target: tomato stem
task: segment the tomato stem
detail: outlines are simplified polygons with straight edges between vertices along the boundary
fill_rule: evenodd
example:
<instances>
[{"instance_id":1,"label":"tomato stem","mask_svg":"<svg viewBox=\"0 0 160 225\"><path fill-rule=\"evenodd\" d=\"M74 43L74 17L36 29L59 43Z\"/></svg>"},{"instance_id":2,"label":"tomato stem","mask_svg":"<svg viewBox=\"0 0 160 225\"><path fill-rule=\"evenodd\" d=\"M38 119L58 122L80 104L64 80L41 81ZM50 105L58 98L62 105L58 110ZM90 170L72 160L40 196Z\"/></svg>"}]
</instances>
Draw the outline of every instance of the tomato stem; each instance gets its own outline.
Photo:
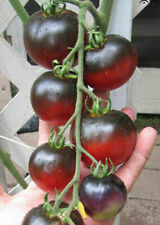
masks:
<instances>
[{"instance_id":1,"label":"tomato stem","mask_svg":"<svg viewBox=\"0 0 160 225\"><path fill-rule=\"evenodd\" d=\"M53 207L52 210L51 216L56 216L57 212L59 211L59 207L63 197L73 185L75 181L75 176L65 187L63 190L56 199Z\"/></svg>"},{"instance_id":2,"label":"tomato stem","mask_svg":"<svg viewBox=\"0 0 160 225\"><path fill-rule=\"evenodd\" d=\"M73 196L72 201L70 205L65 212L67 216L69 215L78 203L78 191L80 176L80 170L81 154L82 152L88 156L95 164L98 164L97 160L82 148L80 138L80 123L81 119L82 101L82 90L84 86L83 81L83 73L84 53L84 28L80 21L81 21L81 19L85 17L86 10L85 6L84 8L80 9L79 18L78 16L79 21L78 38L77 42L78 41L82 42L81 43L81 47L78 51L78 58L79 72L77 82L77 98L75 112L65 125L63 129L59 132L58 136L61 137L66 129L73 120L75 119L75 127L76 147L76 164L75 173L73 178L58 196L56 199L54 206L52 210L52 215L56 215L59 210L59 206L62 200L63 196L67 193L69 189L73 186ZM96 94L95 96L94 93L92 97L96 98Z\"/></svg>"},{"instance_id":3,"label":"tomato stem","mask_svg":"<svg viewBox=\"0 0 160 225\"><path fill-rule=\"evenodd\" d=\"M70 119L69 119L62 129L58 132L57 136L57 140L59 140L59 137L60 139L63 135L65 131L71 123L76 117L77 114L75 110L74 115L73 113Z\"/></svg>"},{"instance_id":4,"label":"tomato stem","mask_svg":"<svg viewBox=\"0 0 160 225\"><path fill-rule=\"evenodd\" d=\"M110 17L111 13L112 6L113 4L113 0L103 0L101 4L99 12L97 10L92 3L93 2L88 1L84 1L82 2L75 0L64 0L64 2L66 2L79 6L80 8L82 7L86 7L86 9L90 12L94 19L95 25L101 26L100 27L105 34L108 27ZM82 23L84 21L83 19Z\"/></svg>"},{"instance_id":5,"label":"tomato stem","mask_svg":"<svg viewBox=\"0 0 160 225\"><path fill-rule=\"evenodd\" d=\"M78 18L79 22L78 29L78 40L76 40L81 42L81 47L78 52L78 58L79 72L77 82L77 98L75 112L68 122L67 123L64 128L59 135L62 135L67 126L69 125L72 120L76 118L75 123L76 148L76 164L75 173L73 178L63 190L57 198L54 205L52 212L53 215L57 215L56 214L59 208L59 206L63 197L69 189L73 186L73 196L72 201L66 212L67 215L70 215L71 212L75 207L78 202L78 188L80 177L80 169L81 155L81 151L80 132L80 122L81 118L82 100L82 92L80 88L79 89L80 84L83 84L83 71L84 51L84 28L80 21L81 19L85 17L86 9L85 7L81 9L80 10Z\"/></svg>"},{"instance_id":6,"label":"tomato stem","mask_svg":"<svg viewBox=\"0 0 160 225\"><path fill-rule=\"evenodd\" d=\"M94 23L97 25L101 26L101 22L98 11L97 10L94 6L92 2L90 1L83 1L81 4L81 5L86 7L89 12L90 12L94 19Z\"/></svg>"},{"instance_id":7,"label":"tomato stem","mask_svg":"<svg viewBox=\"0 0 160 225\"><path fill-rule=\"evenodd\" d=\"M73 56L74 58L75 53L80 49L81 45L79 41L77 40L76 44L75 45L75 46L63 61L63 64L67 64L72 58Z\"/></svg>"},{"instance_id":8,"label":"tomato stem","mask_svg":"<svg viewBox=\"0 0 160 225\"><path fill-rule=\"evenodd\" d=\"M84 92L91 98L92 98L93 101L97 99L97 96L90 90L82 84L80 87L80 89Z\"/></svg>"},{"instance_id":9,"label":"tomato stem","mask_svg":"<svg viewBox=\"0 0 160 225\"><path fill-rule=\"evenodd\" d=\"M90 12L94 19L96 25L102 26L100 25L104 23L101 23L101 19L97 10L94 6L91 1L88 0L81 2L77 0L64 0L64 2L73 4L79 7L80 8L85 8ZM86 23L84 22L85 20L81 18L81 23L88 27Z\"/></svg>"},{"instance_id":10,"label":"tomato stem","mask_svg":"<svg viewBox=\"0 0 160 225\"><path fill-rule=\"evenodd\" d=\"M100 7L99 14L100 22L102 31L105 33L106 33L108 26L111 13L112 6L113 4L113 0L103 0Z\"/></svg>"},{"instance_id":11,"label":"tomato stem","mask_svg":"<svg viewBox=\"0 0 160 225\"><path fill-rule=\"evenodd\" d=\"M6 154L0 147L0 159L6 167L17 181L23 189L27 188L28 185L18 171L12 162L10 158L10 156L7 152Z\"/></svg>"},{"instance_id":12,"label":"tomato stem","mask_svg":"<svg viewBox=\"0 0 160 225\"><path fill-rule=\"evenodd\" d=\"M98 163L98 161L89 153L82 147L80 147L81 152L83 152L87 157L91 159L94 163L95 164L97 165Z\"/></svg>"},{"instance_id":13,"label":"tomato stem","mask_svg":"<svg viewBox=\"0 0 160 225\"><path fill-rule=\"evenodd\" d=\"M76 161L75 176L74 174L75 181L73 185L73 196L72 201L69 207L68 206L68 211L70 214L73 209L74 209L78 202L78 189L80 177L80 168L81 156L81 152L80 147L81 149L80 132L80 123L81 119L82 101L82 92L80 88L80 85L83 84L83 75L84 57L84 28L82 24L81 23L82 18L85 18L86 8L87 7L84 7L80 9L80 10L78 18L79 22L78 33L78 38L81 42L81 47L78 52L78 59L79 71L77 83L77 95L76 108L77 116L75 122L75 128L76 146Z\"/></svg>"},{"instance_id":14,"label":"tomato stem","mask_svg":"<svg viewBox=\"0 0 160 225\"><path fill-rule=\"evenodd\" d=\"M21 20L24 24L26 24L29 18L29 16L27 12L19 0L9 0L10 3L14 9Z\"/></svg>"}]
</instances>

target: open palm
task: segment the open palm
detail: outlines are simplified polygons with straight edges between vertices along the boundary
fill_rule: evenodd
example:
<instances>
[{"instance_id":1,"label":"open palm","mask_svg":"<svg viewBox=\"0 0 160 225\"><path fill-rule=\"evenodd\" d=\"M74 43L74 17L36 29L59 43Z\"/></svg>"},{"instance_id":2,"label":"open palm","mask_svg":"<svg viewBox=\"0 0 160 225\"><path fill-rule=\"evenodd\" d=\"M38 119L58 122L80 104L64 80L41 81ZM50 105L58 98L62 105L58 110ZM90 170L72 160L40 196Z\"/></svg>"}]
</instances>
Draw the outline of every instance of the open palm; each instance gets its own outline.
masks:
<instances>
[{"instance_id":1,"label":"open palm","mask_svg":"<svg viewBox=\"0 0 160 225\"><path fill-rule=\"evenodd\" d=\"M0 224L11 225L21 225L23 219L25 214L32 208L37 206L43 203L44 195L45 197L45 192L41 190L32 182L31 182L27 189L20 192L14 196L10 196L6 193L4 191L0 185ZM130 191L133 185L138 177L144 166L152 151L156 138L156 132L152 127L147 127L142 130L138 136L137 143L134 151L128 161L116 171L116 175L120 177L126 185L128 192ZM46 122L40 121L39 132L39 145L47 141L49 136L50 130L50 126ZM85 222L86 225L113 225L114 218L101 223L95 221L88 217ZM134 112L129 108L124 108L122 111L129 115L134 120ZM90 171L82 165L81 170L81 175L82 177L86 176ZM69 196L66 196L66 201L69 202ZM53 200L54 196L48 196Z\"/></svg>"}]
</instances>

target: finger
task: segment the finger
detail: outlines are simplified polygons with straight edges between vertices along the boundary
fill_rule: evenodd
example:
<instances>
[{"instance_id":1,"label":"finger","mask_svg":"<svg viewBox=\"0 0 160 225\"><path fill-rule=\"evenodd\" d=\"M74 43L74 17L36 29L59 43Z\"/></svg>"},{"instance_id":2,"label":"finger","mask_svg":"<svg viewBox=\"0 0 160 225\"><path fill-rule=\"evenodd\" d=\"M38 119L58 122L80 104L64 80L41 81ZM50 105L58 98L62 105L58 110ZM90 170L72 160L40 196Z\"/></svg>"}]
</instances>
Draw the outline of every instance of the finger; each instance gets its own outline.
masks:
<instances>
[{"instance_id":1,"label":"finger","mask_svg":"<svg viewBox=\"0 0 160 225\"><path fill-rule=\"evenodd\" d=\"M121 110L121 111L128 115L134 122L135 119L135 113L131 108L127 107L126 107Z\"/></svg>"},{"instance_id":2,"label":"finger","mask_svg":"<svg viewBox=\"0 0 160 225\"><path fill-rule=\"evenodd\" d=\"M140 133L138 137L136 147L134 151L128 161L121 167L120 167L116 173L124 182L126 186L129 192L135 182L140 173L148 159L152 151L152 149L155 143L156 138L156 134L157 134L156 130L151 127L145 127Z\"/></svg>"},{"instance_id":3,"label":"finger","mask_svg":"<svg viewBox=\"0 0 160 225\"><path fill-rule=\"evenodd\" d=\"M52 126L52 125L44 121L40 120L39 123L39 134L38 141L38 145L42 144L48 141L48 140Z\"/></svg>"},{"instance_id":4,"label":"finger","mask_svg":"<svg viewBox=\"0 0 160 225\"><path fill-rule=\"evenodd\" d=\"M91 174L91 172L89 168L87 167L86 166L83 162L81 162L80 167L81 175L80 173L81 179L82 179L90 174Z\"/></svg>"}]
</instances>

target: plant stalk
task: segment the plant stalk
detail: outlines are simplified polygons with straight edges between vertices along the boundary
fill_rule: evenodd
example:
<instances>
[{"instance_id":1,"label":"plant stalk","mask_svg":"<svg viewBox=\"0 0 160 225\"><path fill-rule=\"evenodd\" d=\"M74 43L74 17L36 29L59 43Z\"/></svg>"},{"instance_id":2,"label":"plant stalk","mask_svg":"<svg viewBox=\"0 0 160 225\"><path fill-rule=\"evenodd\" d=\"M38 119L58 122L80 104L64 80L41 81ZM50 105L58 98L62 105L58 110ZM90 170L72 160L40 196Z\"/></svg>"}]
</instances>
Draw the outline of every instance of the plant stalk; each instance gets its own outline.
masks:
<instances>
[{"instance_id":1,"label":"plant stalk","mask_svg":"<svg viewBox=\"0 0 160 225\"><path fill-rule=\"evenodd\" d=\"M85 154L86 156L92 160L95 165L99 164L98 163L98 161L89 153L82 147L80 147L81 152Z\"/></svg>"},{"instance_id":2,"label":"plant stalk","mask_svg":"<svg viewBox=\"0 0 160 225\"><path fill-rule=\"evenodd\" d=\"M78 187L80 176L80 172L81 152L80 133L81 108L82 110L82 92L80 87L83 82L83 67L84 47L84 29L82 24L81 23L81 18L82 20L85 16L86 9L85 7L81 9L79 15L79 20L78 37L77 42L79 42L81 43L81 47L78 52L78 58L79 72L77 82L77 98L74 116L76 115L75 127L76 145L77 146L76 151L76 164L75 173L73 178L64 189L57 198L54 205L53 210L53 214L54 216L57 212L61 201L63 197L69 189L73 186L73 198L72 202L68 208L67 211L68 214L70 214L78 200ZM68 123L70 121L69 119ZM64 132L64 131L65 130L61 131Z\"/></svg>"},{"instance_id":3,"label":"plant stalk","mask_svg":"<svg viewBox=\"0 0 160 225\"><path fill-rule=\"evenodd\" d=\"M74 112L74 113L64 126L58 133L57 137L58 139L62 137L65 131L71 123L76 117L76 112Z\"/></svg>"},{"instance_id":4,"label":"plant stalk","mask_svg":"<svg viewBox=\"0 0 160 225\"><path fill-rule=\"evenodd\" d=\"M10 158L10 156L7 152L6 154L0 147L0 159L2 162L10 172L13 176L23 189L27 188L28 185L18 171L12 162Z\"/></svg>"},{"instance_id":5,"label":"plant stalk","mask_svg":"<svg viewBox=\"0 0 160 225\"><path fill-rule=\"evenodd\" d=\"M75 176L75 181L73 185L73 196L72 201L69 207L68 208L68 213L70 214L71 212L75 207L78 201L78 191L80 176L80 170L81 154L81 150L80 131L81 111L82 109L82 95L81 86L83 83L83 76L84 58L84 28L81 22L85 17L86 9L87 11L86 7L84 7L80 9L79 16L79 20L78 39L81 40L81 47L78 52L78 59L79 71L77 83L77 99L76 106L77 116L75 122L75 128L76 146L76 161Z\"/></svg>"},{"instance_id":6,"label":"plant stalk","mask_svg":"<svg viewBox=\"0 0 160 225\"><path fill-rule=\"evenodd\" d=\"M103 32L106 33L108 26L111 13L112 6L113 4L113 0L103 0L101 4L99 12L99 16L101 23L101 27Z\"/></svg>"},{"instance_id":7,"label":"plant stalk","mask_svg":"<svg viewBox=\"0 0 160 225\"><path fill-rule=\"evenodd\" d=\"M63 0L66 2L77 5L78 6L81 8L81 7L85 6L89 12L90 12L94 19L95 25L101 26L100 27L105 34L108 27L110 17L111 13L112 6L113 4L113 0L103 0L101 4L99 12L97 10L91 2L86 0L87 1L80 2L76 0Z\"/></svg>"},{"instance_id":8,"label":"plant stalk","mask_svg":"<svg viewBox=\"0 0 160 225\"><path fill-rule=\"evenodd\" d=\"M21 20L24 24L26 24L29 18L29 16L27 12L19 0L9 0L10 3L14 9Z\"/></svg>"},{"instance_id":9,"label":"plant stalk","mask_svg":"<svg viewBox=\"0 0 160 225\"><path fill-rule=\"evenodd\" d=\"M101 24L100 18L97 10L92 3L93 2L91 2L88 0L84 1L72 0L64 0L64 2L69 3L76 5L80 8L86 8L86 10L88 10L90 12L94 19L96 24L99 25ZM84 20L80 21L83 23Z\"/></svg>"},{"instance_id":10,"label":"plant stalk","mask_svg":"<svg viewBox=\"0 0 160 225\"><path fill-rule=\"evenodd\" d=\"M73 178L64 189L57 198L54 205L53 210L53 214L54 216L57 212L61 201L66 192L73 186L73 196L72 201L66 212L68 216L75 207L78 201L78 189L80 177L80 169L81 155L81 151L80 132L80 122L81 118L82 102L82 95L81 86L83 83L83 71L84 51L84 28L80 21L85 17L86 9L85 7L80 10L79 17L78 39L77 42L79 42L80 40L81 46L81 47L78 52L78 59L79 71L77 83L77 99L76 104L75 111L74 115L76 115L75 126L76 146L76 164L75 173Z\"/></svg>"},{"instance_id":11,"label":"plant stalk","mask_svg":"<svg viewBox=\"0 0 160 225\"><path fill-rule=\"evenodd\" d=\"M80 86L82 87L80 87L82 91L86 93L90 98L92 98L93 101L97 99L98 98L93 92L83 85Z\"/></svg>"}]
</instances>

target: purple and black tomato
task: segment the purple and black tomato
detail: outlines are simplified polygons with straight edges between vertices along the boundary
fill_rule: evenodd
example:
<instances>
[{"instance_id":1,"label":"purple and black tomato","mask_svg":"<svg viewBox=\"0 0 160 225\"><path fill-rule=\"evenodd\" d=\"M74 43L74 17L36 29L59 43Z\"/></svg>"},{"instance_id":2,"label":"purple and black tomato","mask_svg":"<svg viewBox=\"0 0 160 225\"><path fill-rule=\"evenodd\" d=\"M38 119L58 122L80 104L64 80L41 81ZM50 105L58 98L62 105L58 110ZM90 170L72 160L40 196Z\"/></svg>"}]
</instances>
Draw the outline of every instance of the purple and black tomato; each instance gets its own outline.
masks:
<instances>
[{"instance_id":1,"label":"purple and black tomato","mask_svg":"<svg viewBox=\"0 0 160 225\"><path fill-rule=\"evenodd\" d=\"M53 72L52 71L48 71L48 72L43 73L34 83L32 87L30 96L33 109L40 119L50 122L53 126L61 126L65 124L72 115L73 114L75 109L76 95L76 79L58 78L60 77L55 76Z\"/></svg>"},{"instance_id":2,"label":"purple and black tomato","mask_svg":"<svg viewBox=\"0 0 160 225\"><path fill-rule=\"evenodd\" d=\"M135 49L129 40L119 35L111 34L106 36L106 40L102 48L96 49L91 49L86 51L85 56L84 75L84 79L88 85L92 87L101 91L108 91L119 87L128 81L134 71L136 67L137 61L137 57Z\"/></svg>"},{"instance_id":3,"label":"purple and black tomato","mask_svg":"<svg viewBox=\"0 0 160 225\"><path fill-rule=\"evenodd\" d=\"M23 220L22 225L70 225L67 223L62 222L60 218L58 217L53 217L47 214L44 209L43 206L44 205L40 205L36 207L31 209L26 215ZM77 210L75 210L71 212L71 218L75 225L84 225L84 223L81 217L81 216ZM61 202L60 207L60 208L64 208L68 207L68 204L64 202ZM53 206L54 201L53 203L53 201L49 203Z\"/></svg>"},{"instance_id":4,"label":"purple and black tomato","mask_svg":"<svg viewBox=\"0 0 160 225\"><path fill-rule=\"evenodd\" d=\"M115 175L113 174L102 178L98 178L91 175L88 176L83 179L79 187L79 198L82 203L83 203L87 214L93 218L94 219L100 221L106 220L114 216L121 211L126 201L127 197L127 191L125 186L123 182Z\"/></svg>"},{"instance_id":5,"label":"purple and black tomato","mask_svg":"<svg viewBox=\"0 0 160 225\"><path fill-rule=\"evenodd\" d=\"M59 192L60 191L70 182L74 175L75 169L75 164L76 156L75 149L72 148L68 146L65 146L60 149L55 149L57 148L52 147L47 143L45 143L36 148L36 149L32 154L29 161L29 170L31 177L36 184L43 190L47 192L49 191L51 192L55 192L56 188Z\"/></svg>"},{"instance_id":6,"label":"purple and black tomato","mask_svg":"<svg viewBox=\"0 0 160 225\"><path fill-rule=\"evenodd\" d=\"M24 44L27 52L32 59L34 61L38 64L46 68L51 69L53 68L52 63L53 60L58 60L59 63L62 64L63 59L67 56L70 51L70 48L73 48L77 40L78 28L78 23L77 14L69 10L65 10L60 13L56 14L56 13L50 16L45 16L43 12L39 11L33 14L28 21L24 26Z\"/></svg>"},{"instance_id":7,"label":"purple and black tomato","mask_svg":"<svg viewBox=\"0 0 160 225\"><path fill-rule=\"evenodd\" d=\"M132 153L135 148L137 138L136 129L134 124L130 118L124 113L120 111L112 110L106 114L101 116L95 116L88 112L83 113L81 118L80 131L80 138L82 147L94 157L97 161L101 161L104 165L106 160L110 158L114 166L116 166L126 161ZM71 142L75 144L75 125L73 122L70 133L70 138ZM82 154L82 161L89 167L92 163L91 159L84 154Z\"/></svg>"}]
</instances>

